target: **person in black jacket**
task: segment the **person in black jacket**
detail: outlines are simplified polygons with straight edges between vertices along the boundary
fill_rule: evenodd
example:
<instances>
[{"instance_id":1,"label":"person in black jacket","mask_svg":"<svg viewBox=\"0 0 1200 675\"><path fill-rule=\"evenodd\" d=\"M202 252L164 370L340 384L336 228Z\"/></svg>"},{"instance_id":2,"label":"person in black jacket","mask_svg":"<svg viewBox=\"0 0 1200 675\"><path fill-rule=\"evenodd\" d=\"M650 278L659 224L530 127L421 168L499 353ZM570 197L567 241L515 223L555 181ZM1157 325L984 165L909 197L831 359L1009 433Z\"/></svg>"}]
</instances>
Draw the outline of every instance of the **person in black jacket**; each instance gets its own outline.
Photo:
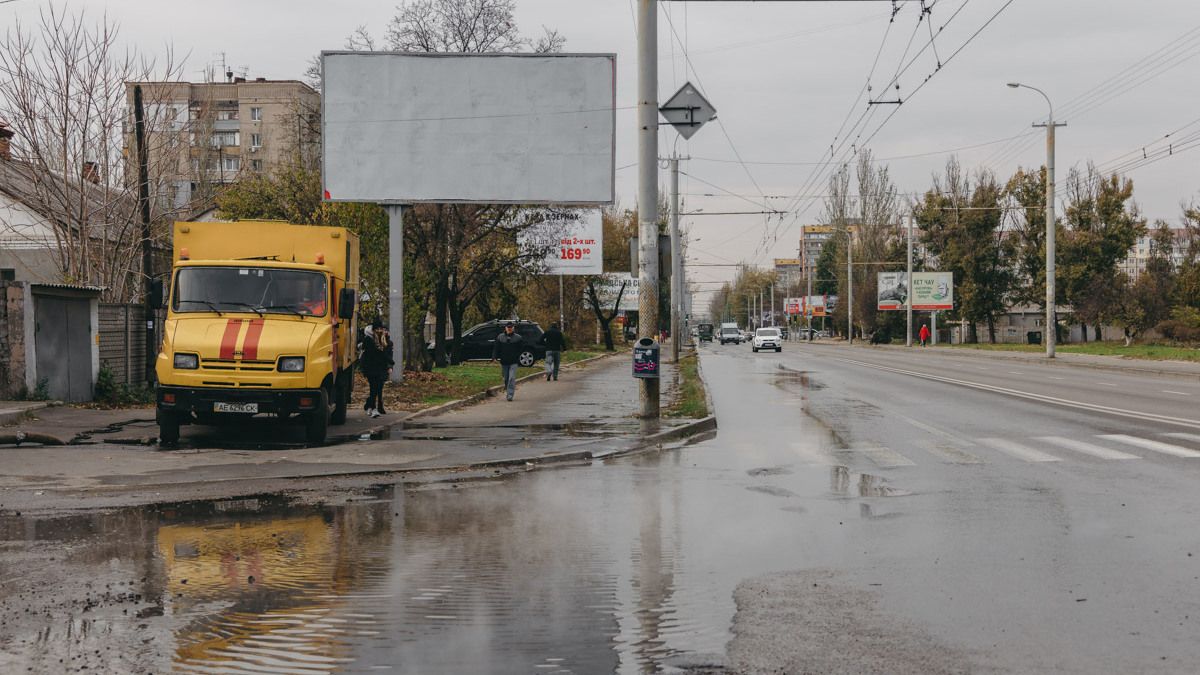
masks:
<instances>
[{"instance_id":1,"label":"person in black jacket","mask_svg":"<svg viewBox=\"0 0 1200 675\"><path fill-rule=\"evenodd\" d=\"M362 340L362 349L361 366L369 385L369 395L364 407L370 417L376 418L386 414L384 407L382 395L384 383L389 376L394 365L393 354L393 343L381 321L377 320L373 325L372 333Z\"/></svg>"},{"instance_id":2,"label":"person in black jacket","mask_svg":"<svg viewBox=\"0 0 1200 675\"><path fill-rule=\"evenodd\" d=\"M493 347L492 362L499 360L503 379L506 389L506 397L508 401L512 401L514 396L520 355L525 347L524 339L515 331L515 324L509 322L505 324L503 332L496 337Z\"/></svg>"},{"instance_id":3,"label":"person in black jacket","mask_svg":"<svg viewBox=\"0 0 1200 675\"><path fill-rule=\"evenodd\" d=\"M557 381L561 362L562 353L566 348L566 340L557 323L553 323L539 340L539 345L545 346L545 372L547 381L553 380Z\"/></svg>"}]
</instances>

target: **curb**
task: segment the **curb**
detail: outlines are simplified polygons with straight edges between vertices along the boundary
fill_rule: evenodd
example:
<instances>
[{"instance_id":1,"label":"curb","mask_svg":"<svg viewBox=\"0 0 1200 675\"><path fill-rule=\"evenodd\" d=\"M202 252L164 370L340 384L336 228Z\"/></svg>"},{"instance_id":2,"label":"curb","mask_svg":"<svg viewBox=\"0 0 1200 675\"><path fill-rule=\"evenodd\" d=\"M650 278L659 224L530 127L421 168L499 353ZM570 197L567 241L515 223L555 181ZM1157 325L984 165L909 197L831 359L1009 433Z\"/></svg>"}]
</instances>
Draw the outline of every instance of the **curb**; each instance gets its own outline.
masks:
<instances>
[{"instance_id":1,"label":"curb","mask_svg":"<svg viewBox=\"0 0 1200 675\"><path fill-rule=\"evenodd\" d=\"M19 423L24 419L27 414L32 412L50 407L50 402L35 402L17 409L8 409L0 412L0 426L7 426Z\"/></svg>"}]
</instances>

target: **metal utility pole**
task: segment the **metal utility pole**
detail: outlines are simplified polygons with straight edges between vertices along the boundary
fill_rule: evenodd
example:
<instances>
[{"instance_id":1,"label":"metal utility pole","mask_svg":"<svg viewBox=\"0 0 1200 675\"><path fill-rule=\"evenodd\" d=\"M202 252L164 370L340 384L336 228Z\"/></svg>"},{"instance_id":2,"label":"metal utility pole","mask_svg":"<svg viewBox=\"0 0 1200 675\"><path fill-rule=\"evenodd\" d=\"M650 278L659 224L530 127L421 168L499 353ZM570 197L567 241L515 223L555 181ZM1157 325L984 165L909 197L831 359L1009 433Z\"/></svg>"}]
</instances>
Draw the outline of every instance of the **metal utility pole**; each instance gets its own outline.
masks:
<instances>
[{"instance_id":1,"label":"metal utility pole","mask_svg":"<svg viewBox=\"0 0 1200 675\"><path fill-rule=\"evenodd\" d=\"M803 225L801 231L802 260L803 260L807 278L806 293L804 304L804 308L807 320L807 340L812 342L812 327L813 309L811 305L812 289L812 262L809 258Z\"/></svg>"},{"instance_id":2,"label":"metal utility pole","mask_svg":"<svg viewBox=\"0 0 1200 675\"><path fill-rule=\"evenodd\" d=\"M389 313L388 326L394 342L394 358L396 365L392 370L390 380L398 383L403 381L405 337L403 279L403 205L387 205L386 210L388 215L389 269L388 302Z\"/></svg>"},{"instance_id":3,"label":"metal utility pole","mask_svg":"<svg viewBox=\"0 0 1200 675\"><path fill-rule=\"evenodd\" d=\"M143 290L143 300L145 320L145 367L144 380L151 385L155 380L155 365L157 358L157 348L155 337L156 308L151 304L151 287L154 276L150 202L149 197L148 152L145 135L144 107L142 89L140 85L135 85L134 96L135 133L137 146L138 193L137 198L141 222L141 235Z\"/></svg>"},{"instance_id":4,"label":"metal utility pole","mask_svg":"<svg viewBox=\"0 0 1200 675\"><path fill-rule=\"evenodd\" d=\"M668 160L670 170L671 200L670 227L671 265L670 293L671 305L671 354L672 362L677 363L679 359L680 343L680 329L682 321L682 261L679 226L679 159L677 155Z\"/></svg>"},{"instance_id":5,"label":"metal utility pole","mask_svg":"<svg viewBox=\"0 0 1200 675\"><path fill-rule=\"evenodd\" d=\"M559 329L565 332L565 322L564 299L564 275L560 273L559 275L559 300L560 308Z\"/></svg>"},{"instance_id":6,"label":"metal utility pole","mask_svg":"<svg viewBox=\"0 0 1200 675\"><path fill-rule=\"evenodd\" d=\"M658 260L658 217L657 152L658 148L657 55L657 0L638 0L638 112L638 186L637 199L639 219L639 338L655 338L658 330L659 279ZM654 378L641 378L639 396L641 417L655 419L660 416L660 382Z\"/></svg>"},{"instance_id":7,"label":"metal utility pole","mask_svg":"<svg viewBox=\"0 0 1200 675\"><path fill-rule=\"evenodd\" d=\"M846 232L847 238L847 272L848 276L847 295L848 344L853 344L853 271L852 248L852 237L851 232L847 226Z\"/></svg>"},{"instance_id":8,"label":"metal utility pole","mask_svg":"<svg viewBox=\"0 0 1200 675\"><path fill-rule=\"evenodd\" d=\"M770 307L771 325L774 326L776 322L775 319L776 316L775 311L775 286L773 282L770 287Z\"/></svg>"},{"instance_id":9,"label":"metal utility pole","mask_svg":"<svg viewBox=\"0 0 1200 675\"><path fill-rule=\"evenodd\" d=\"M1056 268L1055 193L1055 128L1061 126L1066 126L1066 122L1058 123L1054 121L1053 105L1048 96L1038 88L1016 82L1011 82L1006 85L1012 88L1028 88L1038 93L1047 101L1049 112L1047 123L1032 126L1046 128L1046 139L1047 161L1045 222L1046 234L1046 301L1045 336L1046 358L1055 358L1056 334L1056 308L1055 304Z\"/></svg>"},{"instance_id":10,"label":"metal utility pole","mask_svg":"<svg viewBox=\"0 0 1200 675\"><path fill-rule=\"evenodd\" d=\"M913 317L912 298L913 294L912 279L913 255L913 217L910 213L907 217L907 255L906 308L907 320L906 347L912 347L913 325Z\"/></svg>"}]
</instances>

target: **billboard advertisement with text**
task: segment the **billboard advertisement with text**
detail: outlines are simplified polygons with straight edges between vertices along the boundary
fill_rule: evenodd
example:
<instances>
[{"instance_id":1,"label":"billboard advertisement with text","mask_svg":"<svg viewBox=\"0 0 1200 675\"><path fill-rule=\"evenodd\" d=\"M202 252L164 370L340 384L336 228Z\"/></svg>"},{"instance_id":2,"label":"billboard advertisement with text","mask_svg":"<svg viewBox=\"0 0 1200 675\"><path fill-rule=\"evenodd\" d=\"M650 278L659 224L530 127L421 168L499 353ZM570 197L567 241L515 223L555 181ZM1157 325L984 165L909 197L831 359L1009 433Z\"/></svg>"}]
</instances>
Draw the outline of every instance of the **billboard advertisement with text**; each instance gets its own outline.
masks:
<instances>
[{"instance_id":1,"label":"billboard advertisement with text","mask_svg":"<svg viewBox=\"0 0 1200 675\"><path fill-rule=\"evenodd\" d=\"M949 272L913 272L913 297L912 302L914 310L930 311L935 310L954 310L953 285L953 274Z\"/></svg>"}]
</instances>

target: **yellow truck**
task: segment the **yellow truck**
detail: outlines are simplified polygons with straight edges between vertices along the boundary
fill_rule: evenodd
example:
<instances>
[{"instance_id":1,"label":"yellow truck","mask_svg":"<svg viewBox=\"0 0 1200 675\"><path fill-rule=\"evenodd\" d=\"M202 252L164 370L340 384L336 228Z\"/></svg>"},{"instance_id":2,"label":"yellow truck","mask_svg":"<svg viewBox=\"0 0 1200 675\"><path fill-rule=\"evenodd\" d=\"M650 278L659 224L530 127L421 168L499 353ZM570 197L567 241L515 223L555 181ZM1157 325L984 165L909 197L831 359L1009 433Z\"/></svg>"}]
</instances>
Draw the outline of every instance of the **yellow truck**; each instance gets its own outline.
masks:
<instances>
[{"instance_id":1,"label":"yellow truck","mask_svg":"<svg viewBox=\"0 0 1200 675\"><path fill-rule=\"evenodd\" d=\"M242 221L230 223L184 222L174 224L173 265L162 346L157 359L157 419L161 444L177 443L182 424L236 424L257 415L273 415L282 420L302 420L309 444L323 444L330 424L344 424L352 386L357 354L356 300L359 283L359 244L357 236L345 228L299 225L270 221Z\"/></svg>"}]
</instances>

